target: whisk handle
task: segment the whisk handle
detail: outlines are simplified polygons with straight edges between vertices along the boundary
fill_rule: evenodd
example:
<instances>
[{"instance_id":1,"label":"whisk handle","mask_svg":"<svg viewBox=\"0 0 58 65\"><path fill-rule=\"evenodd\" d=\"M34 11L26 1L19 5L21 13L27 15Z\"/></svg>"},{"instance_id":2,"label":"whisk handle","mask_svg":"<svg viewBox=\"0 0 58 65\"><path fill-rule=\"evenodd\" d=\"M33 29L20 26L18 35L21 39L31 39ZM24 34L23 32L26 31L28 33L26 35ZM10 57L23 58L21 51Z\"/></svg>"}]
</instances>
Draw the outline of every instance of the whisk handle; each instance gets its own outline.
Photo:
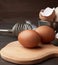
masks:
<instances>
[{"instance_id":1,"label":"whisk handle","mask_svg":"<svg viewBox=\"0 0 58 65\"><path fill-rule=\"evenodd\" d=\"M6 35L4 34L8 35L11 35L12 34L12 30L10 29L0 29L0 35L3 35L1 34Z\"/></svg>"}]
</instances>

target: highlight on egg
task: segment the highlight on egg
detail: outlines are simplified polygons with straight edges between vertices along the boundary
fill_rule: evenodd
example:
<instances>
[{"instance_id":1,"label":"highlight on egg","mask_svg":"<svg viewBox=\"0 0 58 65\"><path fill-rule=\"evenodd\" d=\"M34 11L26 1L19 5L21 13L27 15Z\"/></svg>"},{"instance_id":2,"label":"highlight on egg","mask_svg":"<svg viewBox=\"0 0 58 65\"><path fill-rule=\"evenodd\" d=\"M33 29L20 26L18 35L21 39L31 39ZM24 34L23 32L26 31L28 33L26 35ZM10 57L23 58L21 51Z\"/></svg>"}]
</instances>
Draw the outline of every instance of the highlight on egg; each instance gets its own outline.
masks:
<instances>
[{"instance_id":1,"label":"highlight on egg","mask_svg":"<svg viewBox=\"0 0 58 65\"><path fill-rule=\"evenodd\" d=\"M46 26L41 26L35 29L35 31L40 35L42 43L43 42L44 43L48 43L54 40L55 38L55 33L54 29L50 28L52 27Z\"/></svg>"},{"instance_id":2,"label":"highlight on egg","mask_svg":"<svg viewBox=\"0 0 58 65\"><path fill-rule=\"evenodd\" d=\"M39 35L36 31L32 30L26 30L22 31L20 34L19 32L18 39L19 43L21 43L24 47L28 48L32 48L36 47L41 43L41 39Z\"/></svg>"}]
</instances>

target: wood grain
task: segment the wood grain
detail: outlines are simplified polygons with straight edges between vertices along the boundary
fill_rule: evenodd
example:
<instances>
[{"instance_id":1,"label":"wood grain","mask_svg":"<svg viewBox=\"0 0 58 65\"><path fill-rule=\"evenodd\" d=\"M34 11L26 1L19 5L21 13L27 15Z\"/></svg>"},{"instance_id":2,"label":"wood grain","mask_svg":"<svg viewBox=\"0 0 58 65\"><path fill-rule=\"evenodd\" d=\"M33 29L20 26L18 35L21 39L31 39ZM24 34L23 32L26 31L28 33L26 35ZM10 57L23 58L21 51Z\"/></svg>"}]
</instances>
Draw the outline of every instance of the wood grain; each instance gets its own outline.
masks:
<instances>
[{"instance_id":1,"label":"wood grain","mask_svg":"<svg viewBox=\"0 0 58 65\"><path fill-rule=\"evenodd\" d=\"M3 48L1 50L1 56L4 60L8 61L19 64L31 64L38 63L42 61L48 59L46 58L54 57L58 57L58 47L54 46L51 44L43 45L43 47L41 48L37 47L39 48L32 49L28 49L23 47L18 41L13 41L15 42L12 42L7 45Z\"/></svg>"}]
</instances>

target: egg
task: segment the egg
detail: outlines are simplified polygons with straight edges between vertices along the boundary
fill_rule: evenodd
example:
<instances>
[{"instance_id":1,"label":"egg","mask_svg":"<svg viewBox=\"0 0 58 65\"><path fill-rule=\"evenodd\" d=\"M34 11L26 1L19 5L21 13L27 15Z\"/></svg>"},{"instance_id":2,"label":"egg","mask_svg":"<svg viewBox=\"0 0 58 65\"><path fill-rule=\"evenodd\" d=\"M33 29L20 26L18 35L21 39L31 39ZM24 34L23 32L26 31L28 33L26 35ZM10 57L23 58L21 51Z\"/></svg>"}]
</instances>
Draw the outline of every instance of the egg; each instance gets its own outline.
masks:
<instances>
[{"instance_id":1,"label":"egg","mask_svg":"<svg viewBox=\"0 0 58 65\"><path fill-rule=\"evenodd\" d=\"M33 48L39 46L37 45L41 43L41 40L39 34L35 31L33 30L26 30L22 31L20 34L19 32L18 39L18 40L21 44L22 45L27 48Z\"/></svg>"},{"instance_id":2,"label":"egg","mask_svg":"<svg viewBox=\"0 0 58 65\"><path fill-rule=\"evenodd\" d=\"M35 30L40 36L43 43L48 43L55 39L55 33L54 29L50 28L52 27L46 26L41 26L35 29Z\"/></svg>"}]
</instances>

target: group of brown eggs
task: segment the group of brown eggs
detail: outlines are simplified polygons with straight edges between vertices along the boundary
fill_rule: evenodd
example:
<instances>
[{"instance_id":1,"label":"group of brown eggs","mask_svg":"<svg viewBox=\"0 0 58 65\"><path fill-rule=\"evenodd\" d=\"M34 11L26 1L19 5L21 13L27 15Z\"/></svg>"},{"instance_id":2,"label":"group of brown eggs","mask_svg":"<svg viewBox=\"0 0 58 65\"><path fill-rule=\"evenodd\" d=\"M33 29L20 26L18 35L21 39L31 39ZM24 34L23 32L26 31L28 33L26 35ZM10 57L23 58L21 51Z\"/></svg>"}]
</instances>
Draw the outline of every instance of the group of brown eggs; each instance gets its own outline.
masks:
<instances>
[{"instance_id":1,"label":"group of brown eggs","mask_svg":"<svg viewBox=\"0 0 58 65\"><path fill-rule=\"evenodd\" d=\"M40 44L49 43L53 40L55 39L55 32L51 27L47 26L41 26L39 27L34 30L25 30L20 33L19 32L18 39L19 43L21 43L24 47L29 48L34 48L39 46Z\"/></svg>"},{"instance_id":2,"label":"group of brown eggs","mask_svg":"<svg viewBox=\"0 0 58 65\"><path fill-rule=\"evenodd\" d=\"M37 47L41 44L42 44L46 43L45 44L49 43L55 39L55 30L52 28L48 26L44 25L42 26L37 27L35 30L25 30L20 33L19 32L18 39L18 40L24 47L29 48L33 48ZM52 20L52 23L55 18L56 14L58 11L57 12L58 8L54 9L56 8L52 8L52 9L48 7L44 10L41 10L39 14L39 18L44 21L48 21L51 22ZM58 20L57 17L56 20ZM55 14L55 12L56 12L56 13ZM57 16L58 16L58 15L57 14Z\"/></svg>"}]
</instances>

